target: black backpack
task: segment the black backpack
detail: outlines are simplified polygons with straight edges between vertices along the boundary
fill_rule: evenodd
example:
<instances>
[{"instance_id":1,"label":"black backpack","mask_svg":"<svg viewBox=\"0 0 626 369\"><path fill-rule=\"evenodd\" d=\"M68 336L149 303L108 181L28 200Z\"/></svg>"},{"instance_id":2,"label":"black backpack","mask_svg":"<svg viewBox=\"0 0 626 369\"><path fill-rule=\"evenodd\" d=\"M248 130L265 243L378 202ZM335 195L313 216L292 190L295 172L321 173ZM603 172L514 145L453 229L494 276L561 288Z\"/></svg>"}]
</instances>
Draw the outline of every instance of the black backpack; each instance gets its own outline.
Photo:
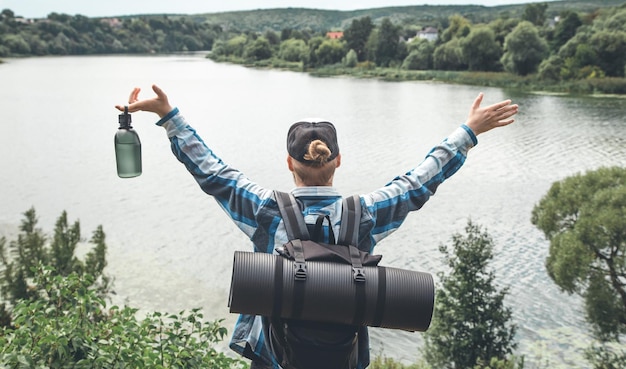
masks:
<instances>
[{"instance_id":1,"label":"black backpack","mask_svg":"<svg viewBox=\"0 0 626 369\"><path fill-rule=\"evenodd\" d=\"M381 258L358 249L358 232L361 214L359 196L344 198L342 213L340 233L335 245L331 223L329 227L331 245L318 241L322 239L322 225L326 219L330 222L329 217L320 216L311 229L307 226L302 215L302 211L293 195L276 191L275 194L287 233L290 242L275 250L282 256L294 260L295 274L295 285L300 287L294 287L294 305L304 301L304 286L307 276L306 262L314 260L345 264L346 269L351 267L356 291L357 307L352 324L325 323L275 317L265 317L265 331L269 346L282 369L355 369L358 361L358 348L359 332L365 309L365 277L362 266L376 266Z\"/></svg>"}]
</instances>

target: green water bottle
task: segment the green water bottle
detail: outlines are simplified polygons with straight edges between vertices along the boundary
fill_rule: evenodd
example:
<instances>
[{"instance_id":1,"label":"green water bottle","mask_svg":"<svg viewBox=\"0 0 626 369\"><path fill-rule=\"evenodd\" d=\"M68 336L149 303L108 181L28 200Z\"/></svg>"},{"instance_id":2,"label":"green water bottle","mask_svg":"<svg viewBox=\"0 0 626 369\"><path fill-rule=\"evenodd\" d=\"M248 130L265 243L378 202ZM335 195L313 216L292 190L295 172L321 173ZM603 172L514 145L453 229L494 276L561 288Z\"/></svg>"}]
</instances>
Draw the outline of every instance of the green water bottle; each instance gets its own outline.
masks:
<instances>
[{"instance_id":1,"label":"green water bottle","mask_svg":"<svg viewBox=\"0 0 626 369\"><path fill-rule=\"evenodd\" d=\"M136 131L132 129L131 122L131 116L128 112L128 107L125 107L124 113L119 115L119 128L114 137L116 158L117 170L118 176L122 178L130 178L138 176L142 173L141 144L139 137Z\"/></svg>"}]
</instances>

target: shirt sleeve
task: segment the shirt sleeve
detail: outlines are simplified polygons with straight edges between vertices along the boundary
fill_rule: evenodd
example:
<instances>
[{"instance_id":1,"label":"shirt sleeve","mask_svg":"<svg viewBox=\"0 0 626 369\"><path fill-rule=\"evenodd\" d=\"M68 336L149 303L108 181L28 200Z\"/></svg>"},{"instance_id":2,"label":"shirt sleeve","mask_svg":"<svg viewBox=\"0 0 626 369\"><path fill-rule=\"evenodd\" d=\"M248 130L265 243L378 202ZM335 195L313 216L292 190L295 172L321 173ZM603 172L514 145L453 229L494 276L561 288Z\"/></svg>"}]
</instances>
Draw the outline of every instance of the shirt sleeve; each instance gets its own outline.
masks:
<instances>
[{"instance_id":1,"label":"shirt sleeve","mask_svg":"<svg viewBox=\"0 0 626 369\"><path fill-rule=\"evenodd\" d=\"M469 149L477 144L476 136L469 127L462 125L449 136L431 150L419 165L405 174L395 178L385 186L373 192L363 196L363 200L371 218L372 223L371 236L374 244L393 232L403 223L409 212L420 209L435 193L439 185L458 171L465 161Z\"/></svg>"},{"instance_id":2,"label":"shirt sleeve","mask_svg":"<svg viewBox=\"0 0 626 369\"><path fill-rule=\"evenodd\" d=\"M257 227L256 215L261 205L271 197L272 191L263 188L250 180L241 172L224 163L205 143L197 133L186 121L176 107L170 113L159 120L156 124L165 128L168 137L170 141L172 151L176 157L192 175L202 190L216 199L219 204L245 234L251 238Z\"/></svg>"}]
</instances>

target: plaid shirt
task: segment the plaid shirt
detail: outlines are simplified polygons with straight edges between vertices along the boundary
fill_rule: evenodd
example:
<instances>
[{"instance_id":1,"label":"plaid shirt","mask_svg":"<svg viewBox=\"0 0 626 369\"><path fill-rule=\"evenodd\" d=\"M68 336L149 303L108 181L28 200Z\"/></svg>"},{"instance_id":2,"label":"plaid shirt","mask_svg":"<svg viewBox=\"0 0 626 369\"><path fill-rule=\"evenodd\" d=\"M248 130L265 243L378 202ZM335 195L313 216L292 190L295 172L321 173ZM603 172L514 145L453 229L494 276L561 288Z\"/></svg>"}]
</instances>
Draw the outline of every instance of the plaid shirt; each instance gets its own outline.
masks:
<instances>
[{"instance_id":1,"label":"plaid shirt","mask_svg":"<svg viewBox=\"0 0 626 369\"><path fill-rule=\"evenodd\" d=\"M229 166L216 156L175 108L156 124L165 128L174 154L193 176L203 191L212 196L237 225L251 240L256 252L274 253L274 246L289 242L272 189L264 188L250 180L239 171ZM406 174L399 176L383 187L360 197L362 211L359 233L359 249L372 252L378 242L393 232L402 224L409 212L420 209L443 181L455 173L464 163L468 150L477 144L476 136L467 126L462 125L429 152L425 159ZM304 207L303 213L307 224L314 224L319 215L328 215L335 234L339 234L342 195L333 187L300 187L293 190L293 194ZM240 315L229 346L241 355L253 360L259 360L279 368L266 345L262 327L262 320L260 316ZM363 327L359 342L359 369L369 366L369 341L367 329Z\"/></svg>"}]
</instances>

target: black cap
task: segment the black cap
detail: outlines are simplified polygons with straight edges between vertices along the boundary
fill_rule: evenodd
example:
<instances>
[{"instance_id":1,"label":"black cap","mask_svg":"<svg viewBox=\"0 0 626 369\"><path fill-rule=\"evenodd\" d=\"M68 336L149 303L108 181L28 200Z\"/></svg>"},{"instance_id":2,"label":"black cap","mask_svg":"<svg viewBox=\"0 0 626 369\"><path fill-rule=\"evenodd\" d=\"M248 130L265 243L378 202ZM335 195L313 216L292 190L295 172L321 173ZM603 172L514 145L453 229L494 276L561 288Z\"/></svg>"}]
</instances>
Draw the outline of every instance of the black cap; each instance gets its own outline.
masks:
<instances>
[{"instance_id":1,"label":"black cap","mask_svg":"<svg viewBox=\"0 0 626 369\"><path fill-rule=\"evenodd\" d=\"M300 162L307 163L312 162L303 158L308 152L310 143L315 140L320 140L326 144L330 150L331 154L327 161L333 160L339 153L336 130L333 124L327 121L314 122L306 121L300 121L292 125L288 131L287 140L287 150L290 156Z\"/></svg>"}]
</instances>

